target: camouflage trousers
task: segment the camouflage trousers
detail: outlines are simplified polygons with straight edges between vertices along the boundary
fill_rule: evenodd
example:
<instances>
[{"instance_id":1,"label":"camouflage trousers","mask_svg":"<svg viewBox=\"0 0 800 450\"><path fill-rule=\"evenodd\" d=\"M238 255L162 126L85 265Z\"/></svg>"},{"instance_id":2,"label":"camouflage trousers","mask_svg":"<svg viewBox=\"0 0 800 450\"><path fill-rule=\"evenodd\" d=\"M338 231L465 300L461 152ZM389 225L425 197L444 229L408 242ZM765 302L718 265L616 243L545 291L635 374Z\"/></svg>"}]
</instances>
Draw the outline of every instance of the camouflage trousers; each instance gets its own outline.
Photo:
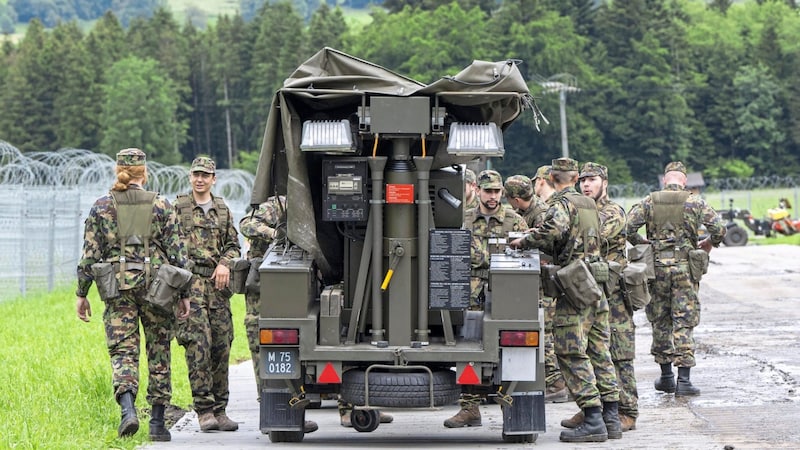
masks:
<instances>
[{"instance_id":1,"label":"camouflage trousers","mask_svg":"<svg viewBox=\"0 0 800 450\"><path fill-rule=\"evenodd\" d=\"M608 320L609 310L608 301L603 297L599 303L578 311L565 301L557 301L554 325L554 345L559 364L567 386L581 409L597 406L601 406L602 402L619 402L619 391L614 367L609 350L610 333Z\"/></svg>"},{"instance_id":2,"label":"camouflage trousers","mask_svg":"<svg viewBox=\"0 0 800 450\"><path fill-rule=\"evenodd\" d=\"M553 326L555 315L555 299L548 297L542 297L542 301L544 308L544 345L545 373L546 385L550 386L559 379L563 377L557 361L554 348Z\"/></svg>"},{"instance_id":3,"label":"camouflage trousers","mask_svg":"<svg viewBox=\"0 0 800 450\"><path fill-rule=\"evenodd\" d=\"M168 404L171 399L172 390L171 383L171 359L170 342L172 338L175 321L174 315L168 314L154 308L145 299L146 289L142 287L127 291L122 291L120 297L106 302L103 317L107 345L112 368L112 383L116 400L122 393L131 392L135 397L138 392L139 381L140 335L139 327L140 321L145 339L145 348L149 374L146 400L150 405Z\"/></svg>"},{"instance_id":4,"label":"camouflage trousers","mask_svg":"<svg viewBox=\"0 0 800 450\"><path fill-rule=\"evenodd\" d=\"M693 330L700 322L700 304L696 289L690 278L688 263L681 263L673 265L656 265L655 270L656 277L651 286L652 301L645 308L647 317L652 326L653 334L651 352L657 364L665 364L670 363L678 367L692 367L696 365L694 354L695 344L693 336Z\"/></svg>"},{"instance_id":5,"label":"camouflage trousers","mask_svg":"<svg viewBox=\"0 0 800 450\"><path fill-rule=\"evenodd\" d=\"M230 306L230 293L227 289L223 291L216 290L211 279L195 275L191 284L191 313L187 319L177 321L177 340L185 349L188 374L195 410L199 414L210 412L217 414L225 412L229 397L229 361L231 345L233 338L232 316Z\"/></svg>"},{"instance_id":6,"label":"camouflage trousers","mask_svg":"<svg viewBox=\"0 0 800 450\"><path fill-rule=\"evenodd\" d=\"M251 355L255 378L258 398L260 399L259 378L259 346L258 323L260 312L260 297L259 293L245 293L245 311L244 324L246 331L248 341L248 345Z\"/></svg>"},{"instance_id":7,"label":"camouflage trousers","mask_svg":"<svg viewBox=\"0 0 800 450\"><path fill-rule=\"evenodd\" d=\"M638 392L634 370L635 348L635 326L632 313L626 306L620 290L616 289L609 299L609 310L610 342L609 349L616 373L619 390L619 412L633 418L638 417Z\"/></svg>"}]
</instances>

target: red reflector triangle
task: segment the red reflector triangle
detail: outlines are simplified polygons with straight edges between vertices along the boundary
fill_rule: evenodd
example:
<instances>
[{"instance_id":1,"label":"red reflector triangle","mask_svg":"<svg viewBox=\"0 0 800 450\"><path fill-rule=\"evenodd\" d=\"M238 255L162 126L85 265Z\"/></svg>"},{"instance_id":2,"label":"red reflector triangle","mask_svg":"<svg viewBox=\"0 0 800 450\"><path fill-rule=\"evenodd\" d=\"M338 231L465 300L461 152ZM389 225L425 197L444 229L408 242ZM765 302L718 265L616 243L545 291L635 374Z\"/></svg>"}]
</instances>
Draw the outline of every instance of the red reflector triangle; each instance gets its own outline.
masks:
<instances>
[{"instance_id":1,"label":"red reflector triangle","mask_svg":"<svg viewBox=\"0 0 800 450\"><path fill-rule=\"evenodd\" d=\"M332 364L333 363L328 362L319 377L318 382L321 383L330 383L337 384L341 383L341 379Z\"/></svg>"},{"instance_id":2,"label":"red reflector triangle","mask_svg":"<svg viewBox=\"0 0 800 450\"><path fill-rule=\"evenodd\" d=\"M467 365L463 371L457 382L459 384L480 384L480 380L475 371L473 365Z\"/></svg>"}]
</instances>

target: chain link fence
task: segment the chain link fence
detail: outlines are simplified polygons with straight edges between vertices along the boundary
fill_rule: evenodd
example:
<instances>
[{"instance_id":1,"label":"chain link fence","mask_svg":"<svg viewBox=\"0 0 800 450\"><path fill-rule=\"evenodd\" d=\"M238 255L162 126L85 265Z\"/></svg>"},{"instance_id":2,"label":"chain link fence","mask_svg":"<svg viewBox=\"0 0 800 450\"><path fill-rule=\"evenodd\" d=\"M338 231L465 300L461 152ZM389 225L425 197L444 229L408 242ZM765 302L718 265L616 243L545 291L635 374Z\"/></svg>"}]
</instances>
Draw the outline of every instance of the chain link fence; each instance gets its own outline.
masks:
<instances>
[{"instance_id":1,"label":"chain link fence","mask_svg":"<svg viewBox=\"0 0 800 450\"><path fill-rule=\"evenodd\" d=\"M6 142L0 140L0 301L33 293L50 291L58 287L76 286L76 268L81 254L84 221L94 201L108 192L116 179L114 160L109 156L78 149L64 149L54 152L23 153ZM237 225L249 204L254 178L252 174L239 170L218 170L214 194L225 198ZM188 167L163 165L148 161L148 189L156 190L172 202L179 193L190 193Z\"/></svg>"}]
</instances>

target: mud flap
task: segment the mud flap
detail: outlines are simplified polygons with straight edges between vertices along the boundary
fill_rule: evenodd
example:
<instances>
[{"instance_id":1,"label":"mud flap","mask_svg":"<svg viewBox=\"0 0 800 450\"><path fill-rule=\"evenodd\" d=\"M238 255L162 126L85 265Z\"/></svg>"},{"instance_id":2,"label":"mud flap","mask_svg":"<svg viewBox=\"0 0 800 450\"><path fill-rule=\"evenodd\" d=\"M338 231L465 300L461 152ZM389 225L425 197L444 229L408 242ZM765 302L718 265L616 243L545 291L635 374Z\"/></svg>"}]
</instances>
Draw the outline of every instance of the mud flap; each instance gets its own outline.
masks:
<instances>
[{"instance_id":1,"label":"mud flap","mask_svg":"<svg viewBox=\"0 0 800 450\"><path fill-rule=\"evenodd\" d=\"M260 429L263 434L273 431L303 431L305 412L304 408L292 408L289 403L292 395L288 390L284 389L277 390L272 388L262 388L260 407Z\"/></svg>"},{"instance_id":2,"label":"mud flap","mask_svg":"<svg viewBox=\"0 0 800 450\"><path fill-rule=\"evenodd\" d=\"M516 392L511 395L513 399L511 407L502 407L503 417L503 435L518 435L545 432L546 428L545 412L544 393L541 391L534 391L530 392Z\"/></svg>"}]
</instances>

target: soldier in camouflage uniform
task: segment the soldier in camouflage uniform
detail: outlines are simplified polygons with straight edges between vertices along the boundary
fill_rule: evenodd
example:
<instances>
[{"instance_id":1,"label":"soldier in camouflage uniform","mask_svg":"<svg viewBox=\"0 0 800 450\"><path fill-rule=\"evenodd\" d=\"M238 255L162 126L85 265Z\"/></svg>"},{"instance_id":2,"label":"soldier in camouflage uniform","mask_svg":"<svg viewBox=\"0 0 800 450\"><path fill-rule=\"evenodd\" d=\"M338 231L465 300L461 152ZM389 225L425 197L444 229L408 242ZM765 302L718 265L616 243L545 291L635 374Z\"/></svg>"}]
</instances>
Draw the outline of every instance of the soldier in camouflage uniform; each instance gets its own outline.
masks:
<instances>
[{"instance_id":1,"label":"soldier in camouflage uniform","mask_svg":"<svg viewBox=\"0 0 800 450\"><path fill-rule=\"evenodd\" d=\"M508 204L513 207L517 213L521 215L525 220L528 228L532 228L541 224L545 213L548 208L544 201L534 194L532 181L526 175L514 175L507 178L504 185Z\"/></svg>"},{"instance_id":2,"label":"soldier in camouflage uniform","mask_svg":"<svg viewBox=\"0 0 800 450\"><path fill-rule=\"evenodd\" d=\"M682 162L670 162L665 168L663 191L654 192L632 207L628 214L627 237L632 244L650 243L654 249L656 278L651 287L652 301L646 307L645 311L654 331L651 352L661 368L661 377L655 381L655 390L682 396L700 395L699 389L693 386L690 380L690 368L695 366L693 330L700 320L700 306L697 292L700 274L693 277L690 273L689 252L701 248L707 252L722 242L726 229L719 214L700 197L685 190L686 170ZM698 243L698 229L703 224L710 236ZM636 233L642 226L646 226L646 238ZM672 365L678 367L678 380L676 385Z\"/></svg>"},{"instance_id":3,"label":"soldier in camouflage uniform","mask_svg":"<svg viewBox=\"0 0 800 450\"><path fill-rule=\"evenodd\" d=\"M622 434L618 416L619 393L613 364L608 348L610 333L608 321L609 306L604 296L594 304L578 309L563 298L557 299L554 326L555 352L567 385L584 413L584 421L574 429L562 431L559 440L567 442L602 442L610 438L621 438ZM510 242L513 248L537 248L553 256L555 263L564 267L576 259L582 259L588 263L602 261L600 250L600 240L592 236L599 236L600 221L595 203L574 190L578 175L578 163L570 158L560 158L553 161L550 177L557 189L542 225L532 230L526 236Z\"/></svg>"},{"instance_id":4,"label":"soldier in camouflage uniform","mask_svg":"<svg viewBox=\"0 0 800 450\"><path fill-rule=\"evenodd\" d=\"M134 435L138 429L139 423L134 404L139 385L140 325L144 333L149 376L147 401L152 407L149 436L153 441L168 441L172 438L164 425L164 412L171 399L171 358L170 345L175 316L155 307L146 300L147 287L158 266L167 263L181 267L187 264L186 253L179 239L176 216L171 204L164 198L142 189L147 177L145 153L138 149L124 149L117 154L117 180L110 192L95 201L85 221L83 253L77 268L78 282L76 308L78 318L88 323L92 313L87 295L95 277L91 267L97 263L111 263L120 294L111 298L103 298L105 309L103 316L107 345L112 367L112 382L115 400L121 405L121 421L118 431L120 437ZM185 296L178 304L178 317L188 317L189 301ZM143 220L133 219L136 215L147 218ZM119 241L126 235L125 244Z\"/></svg>"},{"instance_id":5,"label":"soldier in camouflage uniform","mask_svg":"<svg viewBox=\"0 0 800 450\"><path fill-rule=\"evenodd\" d=\"M216 181L215 162L210 158L202 156L196 158L192 163L189 176L192 192L188 195L179 195L175 203L179 214L181 238L194 265L192 269L194 275L191 288L192 299L190 316L185 320L179 320L177 326L177 341L184 347L194 408L197 413L201 430L205 432L213 430L234 431L238 429L238 424L226 415L229 393L229 359L233 333L230 299L232 292L229 287L231 261L240 256L240 245L230 210L221 198L212 195L211 190Z\"/></svg>"},{"instance_id":6,"label":"soldier in camouflage uniform","mask_svg":"<svg viewBox=\"0 0 800 450\"><path fill-rule=\"evenodd\" d=\"M609 348L616 372L618 384L620 391L619 416L623 432L635 429L636 418L638 417L638 395L633 364L635 356L635 325L633 321L633 311L626 303L618 282L608 299L610 308L609 321L611 331ZM595 200L599 213L601 225L601 253L608 260L620 264L620 271L627 265L625 232L626 220L624 208L609 200L607 195L608 173L606 166L591 162L584 164L579 177L580 187L583 194ZM561 421L562 426L573 428L579 425L583 418L582 411L570 419Z\"/></svg>"},{"instance_id":7,"label":"soldier in camouflage uniform","mask_svg":"<svg viewBox=\"0 0 800 450\"><path fill-rule=\"evenodd\" d=\"M478 201L476 193L477 189L476 175L473 170L466 168L464 175L465 182L464 201L464 211L474 208L478 206Z\"/></svg>"},{"instance_id":8,"label":"soldier in camouflage uniform","mask_svg":"<svg viewBox=\"0 0 800 450\"><path fill-rule=\"evenodd\" d=\"M503 184L501 175L493 170L483 170L478 177L478 206L465 212L464 228L472 230L471 251L471 292L469 310L482 312L484 304L484 288L488 280L491 252L500 250L491 248L493 239L506 239L509 232L522 231L528 228L523 218L510 207L501 203L503 192ZM481 426L481 416L479 408L481 395L468 392L461 395L460 402L461 408L459 412L444 422L445 427L454 428L469 426Z\"/></svg>"}]
</instances>

